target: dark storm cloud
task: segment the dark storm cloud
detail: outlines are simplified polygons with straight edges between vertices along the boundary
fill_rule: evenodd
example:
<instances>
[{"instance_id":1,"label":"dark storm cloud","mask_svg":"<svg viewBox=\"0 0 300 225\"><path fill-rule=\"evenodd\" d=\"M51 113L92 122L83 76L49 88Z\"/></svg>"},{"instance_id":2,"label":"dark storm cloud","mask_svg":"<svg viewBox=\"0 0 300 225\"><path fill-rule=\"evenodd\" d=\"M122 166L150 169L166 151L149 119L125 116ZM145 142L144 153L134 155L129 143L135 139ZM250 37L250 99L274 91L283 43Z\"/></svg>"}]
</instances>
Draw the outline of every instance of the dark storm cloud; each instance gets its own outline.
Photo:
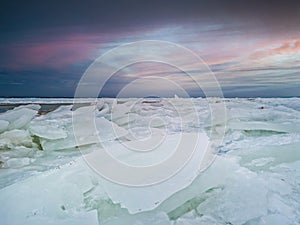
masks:
<instances>
[{"instance_id":1,"label":"dark storm cloud","mask_svg":"<svg viewBox=\"0 0 300 225\"><path fill-rule=\"evenodd\" d=\"M257 23L262 22L267 25L276 27L280 24L294 27L299 20L299 8L300 4L298 0L264 1L253 0L251 1L229 0L201 0L173 1L169 0L165 1L135 1L129 0L109 1L89 0L85 1L71 0L60 1L56 0L48 1L36 1L32 0L24 1L6 1L1 1L0 14L1 31L8 31L23 30L52 27L77 26L81 26L85 29L89 28L110 29L114 27L137 25L144 25L148 23L152 23L176 22L184 20L203 19L216 20L220 19L237 20L252 20Z\"/></svg>"}]
</instances>

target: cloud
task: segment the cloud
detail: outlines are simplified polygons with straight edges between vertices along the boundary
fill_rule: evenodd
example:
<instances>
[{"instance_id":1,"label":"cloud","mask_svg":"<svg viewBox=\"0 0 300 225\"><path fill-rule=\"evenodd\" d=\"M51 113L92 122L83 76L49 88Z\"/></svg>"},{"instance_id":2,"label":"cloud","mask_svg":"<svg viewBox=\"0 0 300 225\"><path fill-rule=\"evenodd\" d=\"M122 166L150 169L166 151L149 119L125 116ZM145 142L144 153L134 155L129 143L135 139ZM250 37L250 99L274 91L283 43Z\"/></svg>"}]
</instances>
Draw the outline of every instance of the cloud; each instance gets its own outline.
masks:
<instances>
[{"instance_id":1,"label":"cloud","mask_svg":"<svg viewBox=\"0 0 300 225\"><path fill-rule=\"evenodd\" d=\"M259 87L259 90L277 85L281 83L290 84L300 81L299 73L300 39L288 39L283 35L276 35L271 38L260 30L243 23L218 23L197 21L190 23L175 23L138 27L134 29L121 28L117 31L104 31L99 30L85 33L72 30L54 29L47 29L43 31L28 33L17 40L8 41L4 44L0 44L0 70L12 72L18 72L27 71L27 73L18 73L13 82L18 83L25 75L27 81L31 80L35 84L48 82L50 76L54 79L67 81L72 78L73 84L79 81L84 71L93 60L112 48L129 42L147 39L157 39L167 41L173 41L178 44L182 45L198 55L208 64L219 80L223 88L228 92L230 88L242 91L249 87L246 91L255 91L255 87ZM137 79L146 78L137 82L135 92L141 92L145 86L150 93L151 87L155 87L157 91L166 96L170 89L160 85L159 80L152 81L145 79L154 76L176 82L188 92L197 95L197 88L192 80L183 72L175 68L166 67L166 65L142 64L125 68L107 83L104 92L111 96L118 93L123 87ZM182 55L157 47L153 51L162 52L176 62L183 65L189 64L180 56ZM203 70L190 70L186 71L198 77L207 87L212 88L213 84L207 81L207 74ZM64 89L68 88L66 83L51 81L51 84L60 85L59 88ZM119 63L110 61L112 68ZM35 76L29 76L30 72L34 72ZM98 77L104 73L96 73ZM230 93L239 93L233 91Z\"/></svg>"},{"instance_id":2,"label":"cloud","mask_svg":"<svg viewBox=\"0 0 300 225\"><path fill-rule=\"evenodd\" d=\"M1 54L4 59L1 60L1 67L9 70L20 71L24 70L43 69L63 69L79 62L85 61L92 57L92 52L99 46L95 43L91 43L88 39L84 40L78 40L74 37L65 36L62 40L32 41L30 43L26 43L26 41L20 41L17 43L13 43L1 47L2 52Z\"/></svg>"},{"instance_id":3,"label":"cloud","mask_svg":"<svg viewBox=\"0 0 300 225\"><path fill-rule=\"evenodd\" d=\"M299 56L300 54L300 40L293 40L291 41L286 41L283 43L278 47L262 50L258 50L251 55L250 54L250 59L257 60L259 60L267 58L272 58L280 56L288 58L290 60L295 60L295 56ZM299 59L300 58L296 59L299 60Z\"/></svg>"}]
</instances>

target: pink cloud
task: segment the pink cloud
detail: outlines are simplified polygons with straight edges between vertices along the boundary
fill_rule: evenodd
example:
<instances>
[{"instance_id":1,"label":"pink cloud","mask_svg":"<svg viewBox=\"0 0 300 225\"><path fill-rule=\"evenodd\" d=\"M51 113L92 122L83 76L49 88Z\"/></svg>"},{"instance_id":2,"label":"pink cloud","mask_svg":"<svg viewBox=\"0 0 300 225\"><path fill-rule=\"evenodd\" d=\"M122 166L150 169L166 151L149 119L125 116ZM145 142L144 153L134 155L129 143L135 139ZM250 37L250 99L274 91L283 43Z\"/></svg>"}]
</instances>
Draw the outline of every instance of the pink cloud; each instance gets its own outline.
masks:
<instances>
[{"instance_id":1,"label":"pink cloud","mask_svg":"<svg viewBox=\"0 0 300 225\"><path fill-rule=\"evenodd\" d=\"M63 36L59 36L59 40L33 41L28 42L22 41L3 46L1 46L1 50L6 53L8 53L4 55L5 61L2 66L7 69L14 70L20 70L36 68L49 69L61 69L67 66L88 60L95 57L95 53L98 49L102 47L101 40L101 36L91 35L67 35Z\"/></svg>"},{"instance_id":2,"label":"pink cloud","mask_svg":"<svg viewBox=\"0 0 300 225\"><path fill-rule=\"evenodd\" d=\"M252 54L250 55L250 59L258 59L268 57L268 56L281 55L300 52L300 40L287 40L277 43L281 46L277 47L270 48L263 50L259 50L259 49ZM266 45L265 47L267 47Z\"/></svg>"}]
</instances>

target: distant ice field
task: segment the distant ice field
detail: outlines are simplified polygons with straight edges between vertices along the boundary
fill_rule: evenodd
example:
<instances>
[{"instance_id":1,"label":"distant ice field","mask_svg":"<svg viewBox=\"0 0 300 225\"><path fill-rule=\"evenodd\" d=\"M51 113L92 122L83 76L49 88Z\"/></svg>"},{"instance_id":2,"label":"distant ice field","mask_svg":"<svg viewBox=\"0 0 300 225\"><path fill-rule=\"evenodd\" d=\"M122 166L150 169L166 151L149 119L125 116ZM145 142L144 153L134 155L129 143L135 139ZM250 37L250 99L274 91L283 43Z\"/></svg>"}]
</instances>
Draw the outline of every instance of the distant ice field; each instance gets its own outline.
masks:
<instances>
[{"instance_id":1,"label":"distant ice field","mask_svg":"<svg viewBox=\"0 0 300 225\"><path fill-rule=\"evenodd\" d=\"M300 98L224 98L194 98L187 99L177 98L122 98L80 99L54 98L0 98L0 225L25 224L64 224L144 225L208 225L215 224L254 225L258 224L287 225L300 224Z\"/></svg>"}]
</instances>

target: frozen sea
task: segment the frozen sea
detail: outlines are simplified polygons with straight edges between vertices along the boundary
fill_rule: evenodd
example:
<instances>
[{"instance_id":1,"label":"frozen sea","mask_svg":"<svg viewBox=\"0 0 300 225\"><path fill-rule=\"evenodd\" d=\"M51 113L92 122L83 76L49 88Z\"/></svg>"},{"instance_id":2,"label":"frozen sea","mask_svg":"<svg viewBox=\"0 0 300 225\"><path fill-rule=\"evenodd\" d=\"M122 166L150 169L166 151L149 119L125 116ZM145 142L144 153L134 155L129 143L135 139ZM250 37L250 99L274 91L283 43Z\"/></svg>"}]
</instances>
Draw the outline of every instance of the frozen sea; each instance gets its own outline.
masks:
<instances>
[{"instance_id":1,"label":"frozen sea","mask_svg":"<svg viewBox=\"0 0 300 225\"><path fill-rule=\"evenodd\" d=\"M0 98L0 225L7 225L61 225L97 225L211 225L215 224L238 225L291 225L300 224L300 98L236 98L232 99L208 98L185 99L177 98L113 99L79 99L74 103L74 99ZM137 176L117 169L100 156L103 149L111 154L113 159L118 159L137 168L158 165L172 158L176 151L182 150L182 158L184 162L173 160L171 164L182 163L182 167L170 177L163 177L168 171L157 170L148 180L139 180ZM184 152L190 155L192 147L194 151L189 160L184 160ZM127 147L133 147L140 152L132 154ZM145 185L135 186L137 181L145 181ZM98 173L103 167L106 173ZM194 142L196 137L199 142Z\"/></svg>"}]
</instances>

